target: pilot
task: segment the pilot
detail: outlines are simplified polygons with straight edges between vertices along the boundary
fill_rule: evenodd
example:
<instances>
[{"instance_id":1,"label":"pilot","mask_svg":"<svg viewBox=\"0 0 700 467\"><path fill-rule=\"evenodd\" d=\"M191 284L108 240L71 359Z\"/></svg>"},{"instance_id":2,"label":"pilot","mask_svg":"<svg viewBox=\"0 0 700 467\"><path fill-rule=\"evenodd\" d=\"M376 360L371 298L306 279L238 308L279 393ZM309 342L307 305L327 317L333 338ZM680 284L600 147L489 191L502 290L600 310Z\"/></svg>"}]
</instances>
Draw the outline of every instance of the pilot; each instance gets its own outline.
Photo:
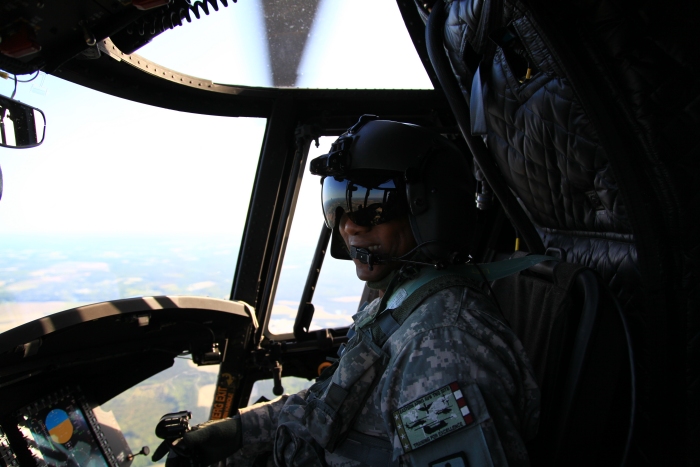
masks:
<instances>
[{"instance_id":1,"label":"pilot","mask_svg":"<svg viewBox=\"0 0 700 467\"><path fill-rule=\"evenodd\" d=\"M167 465L207 465L225 458L233 465L251 465L262 455L279 466L385 466L389 465L482 466L529 465L525 442L536 434L539 416L539 390L521 343L507 326L496 303L483 291L483 271L473 275L474 266L464 265L468 257L475 218L470 171L464 155L447 139L419 126L366 116L335 141L329 153L311 161L311 173L322 176L322 202L326 223L332 230L331 255L354 262L357 276L380 295L354 315L348 342L339 351L339 360L323 372L311 389L242 409L232 419L208 422L187 433L170 447Z\"/></svg>"}]
</instances>

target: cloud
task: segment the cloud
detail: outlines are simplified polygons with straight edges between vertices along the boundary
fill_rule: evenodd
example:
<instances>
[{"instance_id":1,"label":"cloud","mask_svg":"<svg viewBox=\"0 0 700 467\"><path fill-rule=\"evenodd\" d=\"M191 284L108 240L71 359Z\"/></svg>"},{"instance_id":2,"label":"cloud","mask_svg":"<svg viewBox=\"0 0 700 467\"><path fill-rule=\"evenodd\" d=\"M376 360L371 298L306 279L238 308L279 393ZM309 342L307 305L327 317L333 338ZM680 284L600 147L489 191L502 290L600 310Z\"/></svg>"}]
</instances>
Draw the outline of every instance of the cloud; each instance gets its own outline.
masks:
<instances>
[{"instance_id":1,"label":"cloud","mask_svg":"<svg viewBox=\"0 0 700 467\"><path fill-rule=\"evenodd\" d=\"M330 300L334 302L349 303L357 303L361 300L361 296L346 296L342 297L333 298Z\"/></svg>"},{"instance_id":2,"label":"cloud","mask_svg":"<svg viewBox=\"0 0 700 467\"><path fill-rule=\"evenodd\" d=\"M120 258L124 255L119 254L121 253L106 251L108 252L102 252L104 253L98 255L98 257L105 258Z\"/></svg>"},{"instance_id":3,"label":"cloud","mask_svg":"<svg viewBox=\"0 0 700 467\"><path fill-rule=\"evenodd\" d=\"M52 275L61 275L76 274L96 272L109 272L110 269L108 264L103 262L61 262L50 266L50 267L30 272L30 276L38 277Z\"/></svg>"},{"instance_id":4,"label":"cloud","mask_svg":"<svg viewBox=\"0 0 700 467\"><path fill-rule=\"evenodd\" d=\"M199 366L194 363L192 359L187 359L187 364L189 368L200 372L216 374L218 375L219 371L219 365L205 365ZM211 403L211 399L208 403L210 405ZM213 400L213 395L212 398Z\"/></svg>"},{"instance_id":5,"label":"cloud","mask_svg":"<svg viewBox=\"0 0 700 467\"><path fill-rule=\"evenodd\" d=\"M141 282L143 279L139 277L132 277L130 278L124 279L123 282L124 285L129 285L134 283Z\"/></svg>"},{"instance_id":6,"label":"cloud","mask_svg":"<svg viewBox=\"0 0 700 467\"><path fill-rule=\"evenodd\" d=\"M317 329L339 327L347 326L353 322L350 314L330 313L326 311L322 306L318 306L315 311L311 326L312 329Z\"/></svg>"},{"instance_id":7,"label":"cloud","mask_svg":"<svg viewBox=\"0 0 700 467\"><path fill-rule=\"evenodd\" d=\"M24 291L38 288L42 283L47 281L37 280L31 281L21 281L10 285L6 287L6 290L10 292L22 292Z\"/></svg>"},{"instance_id":8,"label":"cloud","mask_svg":"<svg viewBox=\"0 0 700 467\"><path fill-rule=\"evenodd\" d=\"M6 290L12 292L21 292L38 288L45 284L56 283L67 283L91 276L92 273L109 272L109 264L101 262L62 262L51 265L50 267L29 272L30 279L16 282L6 286Z\"/></svg>"},{"instance_id":9,"label":"cloud","mask_svg":"<svg viewBox=\"0 0 700 467\"><path fill-rule=\"evenodd\" d=\"M192 284L186 288L189 291L196 291L204 289L210 288L216 285L216 283L212 281L202 281L204 282L199 282Z\"/></svg>"},{"instance_id":10,"label":"cloud","mask_svg":"<svg viewBox=\"0 0 700 467\"><path fill-rule=\"evenodd\" d=\"M277 321L285 318L292 318L292 323L298 312L298 307L293 308L289 306L278 302L273 305L272 309L271 322L273 320Z\"/></svg>"},{"instance_id":11,"label":"cloud","mask_svg":"<svg viewBox=\"0 0 700 467\"><path fill-rule=\"evenodd\" d=\"M293 327L298 309L298 305L293 308L287 305L283 305L278 302L273 305L271 318L268 327L269 331L275 334L293 333ZM335 314L327 312L322 306L318 306L315 310L313 319L311 325L312 330L317 329L343 327L350 325L352 322L351 314Z\"/></svg>"},{"instance_id":12,"label":"cloud","mask_svg":"<svg viewBox=\"0 0 700 467\"><path fill-rule=\"evenodd\" d=\"M273 316L270 321L268 327L269 331L273 334L282 334L294 332L293 331L294 320L274 318Z\"/></svg>"},{"instance_id":13,"label":"cloud","mask_svg":"<svg viewBox=\"0 0 700 467\"><path fill-rule=\"evenodd\" d=\"M51 259L67 259L68 257L64 254L61 252L53 252L48 255L48 257Z\"/></svg>"},{"instance_id":14,"label":"cloud","mask_svg":"<svg viewBox=\"0 0 700 467\"><path fill-rule=\"evenodd\" d=\"M198 393L198 398L197 407L211 407L215 392L216 384L208 384L200 387Z\"/></svg>"}]
</instances>

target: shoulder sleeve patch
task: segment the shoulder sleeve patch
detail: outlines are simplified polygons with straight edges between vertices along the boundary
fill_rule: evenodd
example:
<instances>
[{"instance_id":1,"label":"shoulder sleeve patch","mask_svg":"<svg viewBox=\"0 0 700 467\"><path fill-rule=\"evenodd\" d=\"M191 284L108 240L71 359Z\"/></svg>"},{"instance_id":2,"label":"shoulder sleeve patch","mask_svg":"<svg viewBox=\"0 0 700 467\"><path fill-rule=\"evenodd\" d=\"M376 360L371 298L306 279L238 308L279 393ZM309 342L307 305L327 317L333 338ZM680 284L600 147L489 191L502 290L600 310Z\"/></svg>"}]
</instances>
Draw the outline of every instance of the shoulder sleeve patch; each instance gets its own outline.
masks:
<instances>
[{"instance_id":1,"label":"shoulder sleeve patch","mask_svg":"<svg viewBox=\"0 0 700 467\"><path fill-rule=\"evenodd\" d=\"M449 434L472 423L474 418L458 385L454 382L428 394L404 406L393 412L393 419L404 453L407 453Z\"/></svg>"}]
</instances>

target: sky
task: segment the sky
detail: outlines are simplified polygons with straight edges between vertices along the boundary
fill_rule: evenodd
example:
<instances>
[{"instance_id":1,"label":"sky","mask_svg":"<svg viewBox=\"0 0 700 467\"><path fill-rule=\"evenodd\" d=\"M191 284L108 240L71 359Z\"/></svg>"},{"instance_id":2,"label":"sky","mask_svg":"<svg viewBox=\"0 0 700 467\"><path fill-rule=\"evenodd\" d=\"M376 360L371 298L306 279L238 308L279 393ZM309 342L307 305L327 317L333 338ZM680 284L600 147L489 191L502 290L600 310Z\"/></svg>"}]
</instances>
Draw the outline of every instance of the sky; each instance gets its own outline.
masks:
<instances>
[{"instance_id":1,"label":"sky","mask_svg":"<svg viewBox=\"0 0 700 467\"><path fill-rule=\"evenodd\" d=\"M5 184L0 210L0 235L46 233L159 234L175 230L185 233L242 231L265 126L264 119L213 117L165 110L112 97L41 73L35 81L18 86L17 99L44 110L47 119L46 140L39 148L20 150L0 148L0 164ZM299 87L424 88L431 87L393 0L356 0L349 2L322 0L301 64ZM226 83L266 86L271 84L260 1L240 1L157 37L136 53L181 72ZM0 94L11 95L13 82L0 79ZM345 67L339 74L336 65L341 51Z\"/></svg>"},{"instance_id":2,"label":"sky","mask_svg":"<svg viewBox=\"0 0 700 467\"><path fill-rule=\"evenodd\" d=\"M113 234L157 234L175 230L181 233L222 232L240 231L245 218L265 125L265 119L224 118L184 113L138 104L89 90L51 76L41 75L47 95L37 95L26 88L19 91L17 95L46 113L47 125L45 143L37 148L18 150L0 148L0 160L4 182L3 198L0 202L0 235L52 232L58 234L94 233Z\"/></svg>"}]
</instances>

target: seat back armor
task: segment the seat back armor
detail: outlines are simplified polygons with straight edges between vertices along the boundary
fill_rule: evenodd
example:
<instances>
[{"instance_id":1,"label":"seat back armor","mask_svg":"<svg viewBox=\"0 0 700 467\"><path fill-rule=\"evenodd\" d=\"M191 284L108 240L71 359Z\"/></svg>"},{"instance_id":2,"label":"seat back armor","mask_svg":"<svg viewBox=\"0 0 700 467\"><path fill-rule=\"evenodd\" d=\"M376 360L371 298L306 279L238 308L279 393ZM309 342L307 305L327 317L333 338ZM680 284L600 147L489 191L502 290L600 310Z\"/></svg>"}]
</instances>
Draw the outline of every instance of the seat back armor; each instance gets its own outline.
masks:
<instances>
[{"instance_id":1,"label":"seat back armor","mask_svg":"<svg viewBox=\"0 0 700 467\"><path fill-rule=\"evenodd\" d=\"M544 466L569 465L621 465L629 447L635 402L633 356L625 319L609 290L601 285L601 278L583 265L558 262L541 264L529 270L495 281L492 288L513 331L520 339L531 361L542 396L541 418L538 435L528 443L528 452L533 465Z\"/></svg>"}]
</instances>

